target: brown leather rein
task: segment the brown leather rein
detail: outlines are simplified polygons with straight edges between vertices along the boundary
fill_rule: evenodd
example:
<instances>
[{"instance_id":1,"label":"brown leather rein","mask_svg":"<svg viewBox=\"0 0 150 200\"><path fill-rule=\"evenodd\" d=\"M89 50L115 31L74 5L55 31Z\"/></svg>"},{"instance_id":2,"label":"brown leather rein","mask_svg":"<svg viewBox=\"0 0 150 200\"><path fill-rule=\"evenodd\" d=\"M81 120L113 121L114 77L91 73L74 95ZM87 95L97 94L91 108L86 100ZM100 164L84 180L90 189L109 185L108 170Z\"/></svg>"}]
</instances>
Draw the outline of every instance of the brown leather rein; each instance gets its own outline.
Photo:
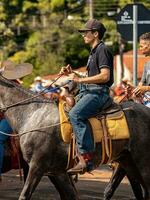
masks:
<instances>
[{"instance_id":1,"label":"brown leather rein","mask_svg":"<svg viewBox=\"0 0 150 200\"><path fill-rule=\"evenodd\" d=\"M135 88L129 84L123 82L123 85L124 83L125 87L129 87L131 89L129 91L131 92L127 92L119 101L119 103L122 103L126 98L128 100L133 97L131 96L134 94L134 90ZM138 94L140 95L138 101L143 104L143 99L144 95L142 93ZM136 98L138 98L137 96Z\"/></svg>"}]
</instances>

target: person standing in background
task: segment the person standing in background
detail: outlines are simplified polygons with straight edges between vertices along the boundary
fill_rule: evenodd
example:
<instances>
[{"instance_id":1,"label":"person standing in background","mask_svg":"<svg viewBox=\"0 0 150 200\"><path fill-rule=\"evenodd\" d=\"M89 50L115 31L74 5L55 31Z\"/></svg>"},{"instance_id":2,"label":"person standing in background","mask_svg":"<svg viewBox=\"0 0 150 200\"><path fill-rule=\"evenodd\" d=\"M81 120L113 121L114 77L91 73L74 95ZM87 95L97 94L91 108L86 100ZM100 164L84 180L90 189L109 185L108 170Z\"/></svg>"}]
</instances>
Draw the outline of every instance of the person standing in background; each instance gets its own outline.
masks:
<instances>
[{"instance_id":1,"label":"person standing in background","mask_svg":"<svg viewBox=\"0 0 150 200\"><path fill-rule=\"evenodd\" d=\"M146 62L148 63L145 63L143 72L141 80L139 83L139 85L135 88L134 93L137 97L140 93L144 94L144 96L143 101L146 106L150 108L150 61ZM141 50L143 55L150 57L150 32L149 32L142 34L140 37L140 42L139 40L140 46L140 50Z\"/></svg>"},{"instance_id":2,"label":"person standing in background","mask_svg":"<svg viewBox=\"0 0 150 200\"><path fill-rule=\"evenodd\" d=\"M42 91L44 88L44 86L42 84L42 78L40 76L36 76L38 77L35 77L33 85L34 85L31 90L34 92L38 93Z\"/></svg>"}]
</instances>

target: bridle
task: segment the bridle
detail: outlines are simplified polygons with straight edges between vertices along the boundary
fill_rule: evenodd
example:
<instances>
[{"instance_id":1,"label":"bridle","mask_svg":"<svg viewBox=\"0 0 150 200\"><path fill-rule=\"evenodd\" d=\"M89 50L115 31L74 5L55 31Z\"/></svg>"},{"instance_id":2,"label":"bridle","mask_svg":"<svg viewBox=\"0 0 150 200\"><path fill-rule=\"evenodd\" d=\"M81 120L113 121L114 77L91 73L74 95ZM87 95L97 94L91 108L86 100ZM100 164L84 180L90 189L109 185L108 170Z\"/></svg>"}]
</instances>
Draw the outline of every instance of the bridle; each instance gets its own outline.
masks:
<instances>
[{"instance_id":1,"label":"bridle","mask_svg":"<svg viewBox=\"0 0 150 200\"><path fill-rule=\"evenodd\" d=\"M23 103L29 102L28 101L40 96L41 95L46 93L50 91L45 91L48 90L52 85L53 84L60 78L62 78L60 77L64 74L60 74L49 86L45 87L42 91L35 95L33 95L33 96L18 102L13 104L8 105L4 107L0 107L0 112L4 112L3 113L5 112L10 108L21 105ZM56 88L55 87L55 92L58 88L62 87L62 85ZM67 84L69 83L65 83L65 85ZM4 76L3 78L5 79Z\"/></svg>"}]
</instances>

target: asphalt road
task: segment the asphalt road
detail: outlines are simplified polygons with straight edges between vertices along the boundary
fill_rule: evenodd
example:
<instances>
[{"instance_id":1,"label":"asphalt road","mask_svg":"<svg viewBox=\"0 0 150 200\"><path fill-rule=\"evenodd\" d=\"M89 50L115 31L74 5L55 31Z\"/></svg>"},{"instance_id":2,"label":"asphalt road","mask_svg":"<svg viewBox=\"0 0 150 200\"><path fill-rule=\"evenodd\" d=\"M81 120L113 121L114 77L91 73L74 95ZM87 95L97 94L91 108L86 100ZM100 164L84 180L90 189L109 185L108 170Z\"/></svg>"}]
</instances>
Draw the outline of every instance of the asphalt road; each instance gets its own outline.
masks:
<instances>
[{"instance_id":1,"label":"asphalt road","mask_svg":"<svg viewBox=\"0 0 150 200\"><path fill-rule=\"evenodd\" d=\"M102 200L103 198L103 193L106 186L108 182L112 172L108 168L104 168L102 169L93 171L93 175L89 174L86 173L86 174L79 177L79 181L76 184L77 189L79 193L80 200ZM19 180L18 170L13 170L5 174L3 174L3 180L1 184L0 182L0 200L17 200L23 186L23 181ZM46 176L44 177L43 177L40 183L36 189L32 197L32 200L60 200L59 196L53 185L52 185L49 180ZM134 197L128 182L125 178L118 188L113 197L112 200L128 200L135 199L132 197Z\"/></svg>"}]
</instances>

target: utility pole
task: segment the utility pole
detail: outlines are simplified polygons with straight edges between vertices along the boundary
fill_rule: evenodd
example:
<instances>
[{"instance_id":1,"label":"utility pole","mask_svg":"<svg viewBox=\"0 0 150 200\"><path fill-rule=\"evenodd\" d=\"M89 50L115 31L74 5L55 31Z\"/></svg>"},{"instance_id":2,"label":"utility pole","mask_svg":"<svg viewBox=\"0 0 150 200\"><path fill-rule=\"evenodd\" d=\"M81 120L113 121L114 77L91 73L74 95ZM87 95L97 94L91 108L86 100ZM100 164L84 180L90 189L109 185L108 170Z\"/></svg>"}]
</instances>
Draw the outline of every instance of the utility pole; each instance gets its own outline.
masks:
<instances>
[{"instance_id":1,"label":"utility pole","mask_svg":"<svg viewBox=\"0 0 150 200\"><path fill-rule=\"evenodd\" d=\"M135 87L137 84L137 49L138 33L138 6L135 4L133 4L133 83Z\"/></svg>"},{"instance_id":2,"label":"utility pole","mask_svg":"<svg viewBox=\"0 0 150 200\"><path fill-rule=\"evenodd\" d=\"M121 71L121 75L120 79L121 77L120 81L121 83L123 76L124 78L124 66L123 59L124 49L125 45L123 39L122 39L120 34L118 34L118 38L119 48L119 55L120 61Z\"/></svg>"},{"instance_id":3,"label":"utility pole","mask_svg":"<svg viewBox=\"0 0 150 200\"><path fill-rule=\"evenodd\" d=\"M89 15L90 19L93 19L93 0L89 0Z\"/></svg>"}]
</instances>

